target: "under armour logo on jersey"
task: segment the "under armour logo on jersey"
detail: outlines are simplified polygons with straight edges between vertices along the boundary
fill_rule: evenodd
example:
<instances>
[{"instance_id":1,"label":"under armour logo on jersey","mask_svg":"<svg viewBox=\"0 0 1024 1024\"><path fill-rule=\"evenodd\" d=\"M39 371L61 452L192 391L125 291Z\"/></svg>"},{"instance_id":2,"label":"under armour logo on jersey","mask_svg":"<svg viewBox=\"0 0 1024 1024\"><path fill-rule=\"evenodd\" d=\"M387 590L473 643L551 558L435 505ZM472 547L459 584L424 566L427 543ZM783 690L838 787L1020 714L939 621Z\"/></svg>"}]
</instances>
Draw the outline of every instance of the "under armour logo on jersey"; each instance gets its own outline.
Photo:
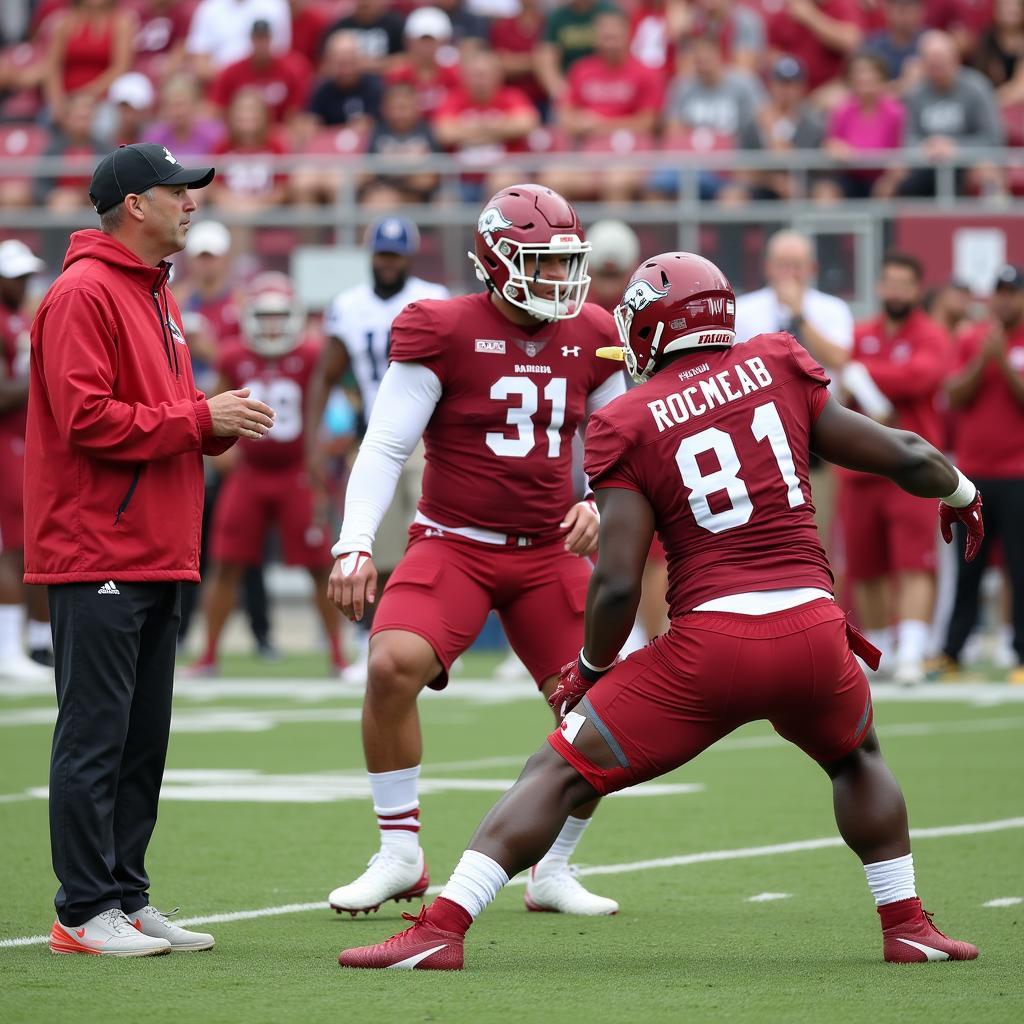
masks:
<instances>
[{"instance_id":1,"label":"under armour logo on jersey","mask_svg":"<svg viewBox=\"0 0 1024 1024\"><path fill-rule=\"evenodd\" d=\"M578 357L581 350L580 346L562 346L561 350L563 357L570 357L568 356Z\"/></svg>"},{"instance_id":2,"label":"under armour logo on jersey","mask_svg":"<svg viewBox=\"0 0 1024 1024\"><path fill-rule=\"evenodd\" d=\"M164 159L173 164L179 163L167 147L163 147Z\"/></svg>"},{"instance_id":3,"label":"under armour logo on jersey","mask_svg":"<svg viewBox=\"0 0 1024 1024\"><path fill-rule=\"evenodd\" d=\"M488 207L481 214L478 220L478 232L486 237L488 244L492 243L491 233L509 229L513 226L497 207Z\"/></svg>"},{"instance_id":4,"label":"under armour logo on jersey","mask_svg":"<svg viewBox=\"0 0 1024 1024\"><path fill-rule=\"evenodd\" d=\"M639 280L630 285L623 294L623 303L636 312L642 311L658 299L667 295L669 289L659 290L646 280Z\"/></svg>"}]
</instances>

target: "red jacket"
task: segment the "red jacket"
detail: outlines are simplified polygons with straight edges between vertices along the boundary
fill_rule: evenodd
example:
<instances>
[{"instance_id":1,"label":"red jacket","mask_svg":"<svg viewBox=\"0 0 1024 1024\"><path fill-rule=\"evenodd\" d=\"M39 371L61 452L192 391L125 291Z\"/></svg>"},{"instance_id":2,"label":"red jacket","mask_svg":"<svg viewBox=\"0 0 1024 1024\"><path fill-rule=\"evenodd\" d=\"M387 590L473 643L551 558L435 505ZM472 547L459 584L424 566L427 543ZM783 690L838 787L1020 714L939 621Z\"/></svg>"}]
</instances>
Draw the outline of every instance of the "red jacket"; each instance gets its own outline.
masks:
<instances>
[{"instance_id":1,"label":"red jacket","mask_svg":"<svg viewBox=\"0 0 1024 1024\"><path fill-rule=\"evenodd\" d=\"M166 285L171 265L148 266L118 241L95 229L72 234L62 273L43 300L31 328L31 360L25 467L25 583L50 584L96 581L199 581L198 561L204 491L202 453L217 454L229 448L234 439L213 437L211 415L203 394L196 390L178 308Z\"/></svg>"}]
</instances>

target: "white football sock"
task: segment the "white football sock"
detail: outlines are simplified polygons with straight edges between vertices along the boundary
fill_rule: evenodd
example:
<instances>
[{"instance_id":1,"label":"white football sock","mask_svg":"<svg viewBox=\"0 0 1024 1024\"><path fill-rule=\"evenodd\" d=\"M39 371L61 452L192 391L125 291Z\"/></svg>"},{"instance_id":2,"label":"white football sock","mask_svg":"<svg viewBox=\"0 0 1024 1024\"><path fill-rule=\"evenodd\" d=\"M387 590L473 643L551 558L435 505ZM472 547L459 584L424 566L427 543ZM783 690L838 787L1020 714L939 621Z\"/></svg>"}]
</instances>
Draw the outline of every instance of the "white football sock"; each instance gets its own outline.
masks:
<instances>
[{"instance_id":1,"label":"white football sock","mask_svg":"<svg viewBox=\"0 0 1024 1024\"><path fill-rule=\"evenodd\" d=\"M539 877L565 868L576 847L590 823L590 819L582 819L569 816L547 854L537 864L534 873L534 877Z\"/></svg>"},{"instance_id":2,"label":"white football sock","mask_svg":"<svg viewBox=\"0 0 1024 1024\"><path fill-rule=\"evenodd\" d=\"M25 617L25 609L19 604L0 604L0 659L13 658L24 655L22 636Z\"/></svg>"},{"instance_id":3,"label":"white football sock","mask_svg":"<svg viewBox=\"0 0 1024 1024\"><path fill-rule=\"evenodd\" d=\"M50 622L43 622L29 618L27 626L27 640L29 649L33 651L43 650L53 653L52 635Z\"/></svg>"},{"instance_id":4,"label":"white football sock","mask_svg":"<svg viewBox=\"0 0 1024 1024\"><path fill-rule=\"evenodd\" d=\"M418 858L419 844L418 835L420 827L419 817L418 780L421 769L419 765L408 768L380 773L367 773L380 833L381 850L392 854L403 860L414 861Z\"/></svg>"},{"instance_id":5,"label":"white football sock","mask_svg":"<svg viewBox=\"0 0 1024 1024\"><path fill-rule=\"evenodd\" d=\"M897 626L897 637L896 650L897 662L901 665L915 665L921 663L924 659L928 643L930 631L930 624L924 621L907 619L900 621Z\"/></svg>"},{"instance_id":6,"label":"white football sock","mask_svg":"<svg viewBox=\"0 0 1024 1024\"><path fill-rule=\"evenodd\" d=\"M891 628L886 627L882 629L865 630L865 637L871 643L881 652L881 666L891 662L893 651L893 637Z\"/></svg>"},{"instance_id":7,"label":"white football sock","mask_svg":"<svg viewBox=\"0 0 1024 1024\"><path fill-rule=\"evenodd\" d=\"M475 919L494 899L498 893L509 881L507 873L497 862L484 854L468 849L462 856L450 879L439 895L460 905Z\"/></svg>"},{"instance_id":8,"label":"white football sock","mask_svg":"<svg viewBox=\"0 0 1024 1024\"><path fill-rule=\"evenodd\" d=\"M912 853L902 857L864 865L868 884L877 906L916 897L915 876Z\"/></svg>"}]
</instances>

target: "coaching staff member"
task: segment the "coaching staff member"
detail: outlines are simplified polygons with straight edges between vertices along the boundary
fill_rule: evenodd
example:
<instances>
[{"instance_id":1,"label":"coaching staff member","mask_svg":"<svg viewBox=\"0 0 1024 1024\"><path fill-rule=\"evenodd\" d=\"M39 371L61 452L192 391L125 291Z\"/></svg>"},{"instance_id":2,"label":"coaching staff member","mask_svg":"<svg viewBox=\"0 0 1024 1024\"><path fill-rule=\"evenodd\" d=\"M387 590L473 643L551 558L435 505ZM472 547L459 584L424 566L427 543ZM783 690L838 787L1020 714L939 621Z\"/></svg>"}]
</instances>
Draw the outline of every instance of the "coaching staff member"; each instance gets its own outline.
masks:
<instances>
[{"instance_id":1,"label":"coaching staff member","mask_svg":"<svg viewBox=\"0 0 1024 1024\"><path fill-rule=\"evenodd\" d=\"M196 203L189 190L209 185L215 169L186 169L162 146L141 144L122 147L98 163L89 190L102 227L72 234L62 273L46 295L32 324L25 483L25 582L49 585L58 708L50 768L49 805L52 859L59 886L50 944L52 952L140 956L213 946L213 937L180 929L149 905L145 853L154 827L168 739L181 581L197 581L203 491L202 454L222 453L239 437L260 438L272 425L273 412L242 389L207 400L195 386L178 308L167 286L170 267L164 257L183 249Z\"/></svg>"}]
</instances>

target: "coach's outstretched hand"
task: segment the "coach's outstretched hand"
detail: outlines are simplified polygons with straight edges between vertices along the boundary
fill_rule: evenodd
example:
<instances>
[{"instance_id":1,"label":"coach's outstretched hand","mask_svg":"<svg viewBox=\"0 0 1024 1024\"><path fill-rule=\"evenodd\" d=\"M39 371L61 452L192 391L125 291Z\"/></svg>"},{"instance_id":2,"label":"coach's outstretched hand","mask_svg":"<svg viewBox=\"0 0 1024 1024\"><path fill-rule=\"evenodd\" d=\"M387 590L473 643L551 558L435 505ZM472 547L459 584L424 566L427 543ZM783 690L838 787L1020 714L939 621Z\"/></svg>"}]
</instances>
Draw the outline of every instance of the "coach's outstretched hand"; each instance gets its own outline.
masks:
<instances>
[{"instance_id":1,"label":"coach's outstretched hand","mask_svg":"<svg viewBox=\"0 0 1024 1024\"><path fill-rule=\"evenodd\" d=\"M336 560L329 577L328 588L328 597L350 621L357 621L361 619L367 604L374 604L376 597L378 574L370 554L362 550L341 554Z\"/></svg>"},{"instance_id":2,"label":"coach's outstretched hand","mask_svg":"<svg viewBox=\"0 0 1024 1024\"><path fill-rule=\"evenodd\" d=\"M264 403L250 397L250 389L244 388L224 392L207 400L213 423L213 434L219 437L240 437L259 439L272 428L275 415L274 411Z\"/></svg>"},{"instance_id":3,"label":"coach's outstretched hand","mask_svg":"<svg viewBox=\"0 0 1024 1024\"><path fill-rule=\"evenodd\" d=\"M947 544L953 541L952 523L959 522L965 526L967 533L964 557L967 562L972 561L978 554L985 534L982 513L982 498L979 490L972 503L958 509L940 501L939 506L940 528L943 539Z\"/></svg>"}]
</instances>

